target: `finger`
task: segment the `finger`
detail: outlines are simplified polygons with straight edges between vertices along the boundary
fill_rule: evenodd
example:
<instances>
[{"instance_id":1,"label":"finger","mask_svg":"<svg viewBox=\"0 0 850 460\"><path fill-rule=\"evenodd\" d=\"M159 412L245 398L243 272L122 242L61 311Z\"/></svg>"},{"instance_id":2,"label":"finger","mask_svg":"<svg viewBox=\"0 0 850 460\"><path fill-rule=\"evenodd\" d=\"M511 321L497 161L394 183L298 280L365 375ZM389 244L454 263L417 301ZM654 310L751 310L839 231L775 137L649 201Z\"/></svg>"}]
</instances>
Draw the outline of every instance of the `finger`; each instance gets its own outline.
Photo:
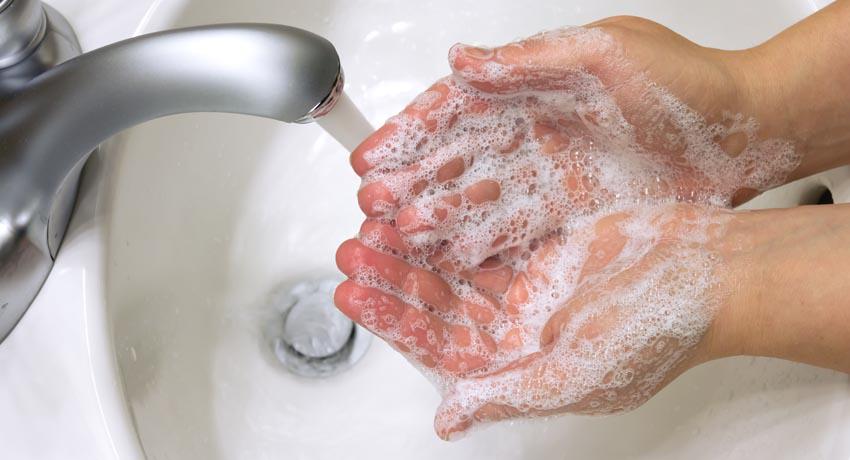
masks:
<instances>
[{"instance_id":1,"label":"finger","mask_svg":"<svg viewBox=\"0 0 850 460\"><path fill-rule=\"evenodd\" d=\"M472 393L468 394L458 394L457 387L450 395L444 398L436 412L434 420L434 428L438 436L444 440L456 440L463 436L475 423L474 415L477 410L488 404L486 400L483 396Z\"/></svg>"},{"instance_id":2,"label":"finger","mask_svg":"<svg viewBox=\"0 0 850 460\"><path fill-rule=\"evenodd\" d=\"M437 316L426 311L422 311L401 301L396 297L374 288L362 286L353 281L349 280L340 285L335 292L334 301L339 309L350 318L388 342L395 345L404 352L414 355L416 360L428 367L435 367L441 360L446 334L446 324Z\"/></svg>"},{"instance_id":3,"label":"finger","mask_svg":"<svg viewBox=\"0 0 850 460\"><path fill-rule=\"evenodd\" d=\"M390 120L362 142L352 153L350 157L350 162L355 172L361 177L379 163L381 158L378 158L374 155L370 155L379 148L392 141L398 130L398 125Z\"/></svg>"},{"instance_id":4,"label":"finger","mask_svg":"<svg viewBox=\"0 0 850 460\"><path fill-rule=\"evenodd\" d=\"M337 265L344 274L350 278L365 283L385 282L393 288L411 296L441 311L446 312L458 307L461 303L448 284L433 272L413 267L403 260L396 257L378 252L357 240L348 240L341 245L337 252Z\"/></svg>"},{"instance_id":5,"label":"finger","mask_svg":"<svg viewBox=\"0 0 850 460\"><path fill-rule=\"evenodd\" d=\"M481 368L490 362L493 354L496 350L492 343L492 339L487 333L476 328L463 325L450 325L449 330L451 347L446 349L440 365L446 370L455 375L462 376Z\"/></svg>"},{"instance_id":6,"label":"finger","mask_svg":"<svg viewBox=\"0 0 850 460\"><path fill-rule=\"evenodd\" d=\"M361 226L358 238L364 245L377 249L386 248L395 255L402 255L409 254L410 250L395 227L389 224L372 219L367 219Z\"/></svg>"},{"instance_id":7,"label":"finger","mask_svg":"<svg viewBox=\"0 0 850 460\"><path fill-rule=\"evenodd\" d=\"M459 380L437 409L434 424L438 436L445 440L456 439L475 425L506 419L535 415L538 411L548 409L533 401L533 396L540 395L540 379L547 371L547 355L541 351L527 357L502 371L485 377Z\"/></svg>"},{"instance_id":8,"label":"finger","mask_svg":"<svg viewBox=\"0 0 850 460\"><path fill-rule=\"evenodd\" d=\"M392 118L359 145L352 153L350 160L353 168L358 175L363 176L378 166L391 161L395 164L401 164L403 160L414 160L425 136L439 128L442 120L451 120L454 114L441 112L448 102L458 95L455 86L450 80L442 79L422 93L398 115ZM441 116L434 116L439 112Z\"/></svg>"},{"instance_id":9,"label":"finger","mask_svg":"<svg viewBox=\"0 0 850 460\"><path fill-rule=\"evenodd\" d=\"M478 291L471 293L460 301L459 309L471 323L479 327L486 327L491 324L498 318L503 318L504 314L496 295L489 295L487 292ZM452 264L442 260L438 249L437 253L428 258L428 263L432 266L438 267L444 272L470 282L476 287L486 291L488 287L497 294L498 287L493 288L499 281L484 280L479 286L475 280L475 272L466 271L458 272ZM488 348L495 350L497 346L496 341L487 334L482 334L484 339L493 343ZM508 276L503 272L494 276L503 277ZM488 270L498 267L487 267Z\"/></svg>"},{"instance_id":10,"label":"finger","mask_svg":"<svg viewBox=\"0 0 850 460\"><path fill-rule=\"evenodd\" d=\"M577 312L581 310L581 306L596 299L579 294L574 297L549 318L541 331L540 338L540 344L541 348L548 347L555 343L560 336L565 326L568 325Z\"/></svg>"},{"instance_id":11,"label":"finger","mask_svg":"<svg viewBox=\"0 0 850 460\"><path fill-rule=\"evenodd\" d=\"M368 277L374 274L391 285L397 287L401 286L412 268L409 264L398 258L380 253L366 246L354 238L343 243L338 249L336 255L336 262L339 269L349 278Z\"/></svg>"},{"instance_id":12,"label":"finger","mask_svg":"<svg viewBox=\"0 0 850 460\"><path fill-rule=\"evenodd\" d=\"M436 308L440 312L454 311L468 318L472 324L483 326L490 324L501 314L498 300L483 293L471 293L461 300L450 286L438 275L430 271L413 267L403 260L380 252L359 240L349 240L342 244L337 252L337 264L341 271L351 278L365 282L370 279L373 284L375 276L390 286ZM408 253L408 249L398 232L390 225L374 221L367 221L363 225L361 232L368 235L368 241L381 241L377 246L386 245L401 255ZM494 291L501 291L512 273L509 267L495 267L489 264L486 276L472 277L473 281Z\"/></svg>"},{"instance_id":13,"label":"finger","mask_svg":"<svg viewBox=\"0 0 850 460\"><path fill-rule=\"evenodd\" d=\"M568 88L570 74L583 69L594 70L599 68L603 56L614 49L610 40L587 40L591 35L605 35L600 32L577 28L564 31L544 33L521 41L490 49L458 44L452 47L449 53L449 59L453 73L479 89L487 92L506 93L529 89L544 90Z\"/></svg>"},{"instance_id":14,"label":"finger","mask_svg":"<svg viewBox=\"0 0 850 460\"><path fill-rule=\"evenodd\" d=\"M588 142L588 131L573 119L560 119L556 126L537 122L532 129L532 135L539 144L541 153L554 157L564 157L568 155L569 160L562 165L563 175L562 181L566 191L574 196L573 204L580 208L589 208L594 200L601 202L610 200L607 194L599 193L599 183L595 173L596 168L588 164L587 159L593 151L592 142Z\"/></svg>"},{"instance_id":15,"label":"finger","mask_svg":"<svg viewBox=\"0 0 850 460\"><path fill-rule=\"evenodd\" d=\"M358 190L358 203L360 207L368 217L378 217L390 215L396 210L400 202L408 201L423 191L428 185L428 171L422 171L421 164L414 164L383 174L368 178L373 181L366 183Z\"/></svg>"},{"instance_id":16,"label":"finger","mask_svg":"<svg viewBox=\"0 0 850 460\"><path fill-rule=\"evenodd\" d=\"M574 294L556 313L552 315L542 329L540 341L541 347L551 346L559 337L566 326L571 323L576 313L591 306L599 311L591 321L585 321L576 331L576 337L589 340L608 330L616 330L619 322L623 321L627 312L634 311L636 307L623 304L627 298L640 299L637 303L651 304L651 294L657 294L658 289L649 288L646 283L639 283L657 265L669 257L668 250L650 251L636 259L617 260L628 240L620 231L619 224L629 217L627 213L618 213L601 219L594 228L596 238L589 244L590 252L581 273L591 270L595 273L603 270L609 266L615 265L616 274L605 282L605 289L600 290L595 283L580 283ZM629 297L616 295L623 291L631 292ZM675 283L665 282L659 284L665 287L676 285Z\"/></svg>"},{"instance_id":17,"label":"finger","mask_svg":"<svg viewBox=\"0 0 850 460\"><path fill-rule=\"evenodd\" d=\"M533 125L531 133L534 138L541 146L541 152L548 155L551 155L562 152L571 145L571 138L567 136L564 131L564 127L557 127L547 124L538 122Z\"/></svg>"},{"instance_id":18,"label":"finger","mask_svg":"<svg viewBox=\"0 0 850 460\"><path fill-rule=\"evenodd\" d=\"M392 211L398 204L398 200L390 189L381 181L365 184L357 193L358 204L367 217L380 217Z\"/></svg>"},{"instance_id":19,"label":"finger","mask_svg":"<svg viewBox=\"0 0 850 460\"><path fill-rule=\"evenodd\" d=\"M481 269L472 275L472 279L473 285L480 289L497 294L504 294L508 289L514 274L513 270L508 265L490 269Z\"/></svg>"},{"instance_id":20,"label":"finger","mask_svg":"<svg viewBox=\"0 0 850 460\"><path fill-rule=\"evenodd\" d=\"M463 204L480 205L498 200L501 195L501 188L499 182L485 178L467 187L460 193L451 193L437 199L425 199L416 204L409 205L401 209L396 217L399 228L403 233L410 235L426 232L452 225L456 221L452 218L457 216L456 210L463 208Z\"/></svg>"},{"instance_id":21,"label":"finger","mask_svg":"<svg viewBox=\"0 0 850 460\"><path fill-rule=\"evenodd\" d=\"M463 193L464 197L468 199L473 204L478 205L498 200L501 195L501 187L498 181L488 179L484 179L466 188Z\"/></svg>"},{"instance_id":22,"label":"finger","mask_svg":"<svg viewBox=\"0 0 850 460\"><path fill-rule=\"evenodd\" d=\"M603 218L598 221L594 227L595 236L588 246L587 251L588 255L579 277L579 283L586 277L599 272L603 270L613 262L622 252L628 242L628 237L623 234L619 226L628 216L624 213L617 213Z\"/></svg>"},{"instance_id":23,"label":"finger","mask_svg":"<svg viewBox=\"0 0 850 460\"><path fill-rule=\"evenodd\" d=\"M538 249L532 256L526 270L529 280L533 286L545 286L550 284L554 281L552 278L553 273L549 268L551 263L555 263L563 251L574 250L578 250L583 248L582 241L573 234L568 246L563 239L556 237L551 237L544 240L540 245Z\"/></svg>"},{"instance_id":24,"label":"finger","mask_svg":"<svg viewBox=\"0 0 850 460\"><path fill-rule=\"evenodd\" d=\"M397 332L402 318L408 306L394 297L373 288L364 287L351 280L347 280L338 286L334 294L334 302L338 309L354 321L381 337L391 342L398 339Z\"/></svg>"},{"instance_id":25,"label":"finger","mask_svg":"<svg viewBox=\"0 0 850 460\"><path fill-rule=\"evenodd\" d=\"M503 294L507 291L513 277L514 273L513 269L505 264L501 257L497 256L492 256L480 264L476 270L465 270L459 273L461 277L471 282L477 288L491 294L499 295Z\"/></svg>"},{"instance_id":26,"label":"finger","mask_svg":"<svg viewBox=\"0 0 850 460\"><path fill-rule=\"evenodd\" d=\"M413 267L403 260L377 251L356 240L350 240L343 243L337 251L337 265L345 275L365 285L384 285L414 298L434 308L437 314L451 313L456 316L454 321L462 321L475 327L474 332L491 324L502 315L496 299L481 293L472 292L461 299L446 281L431 271ZM374 222L364 226L373 234L378 234L390 241L389 245L399 245L399 253L404 254L406 250L397 232L390 225ZM496 349L496 343L490 336L482 337L476 335L474 349ZM492 341L493 347L478 341ZM506 341L501 338L500 345Z\"/></svg>"},{"instance_id":27,"label":"finger","mask_svg":"<svg viewBox=\"0 0 850 460\"><path fill-rule=\"evenodd\" d=\"M439 217L432 212L431 217L421 213L415 206L410 205L400 209L396 216L396 222L398 227L401 232L407 235L411 235L433 230L435 227L435 220Z\"/></svg>"},{"instance_id":28,"label":"finger","mask_svg":"<svg viewBox=\"0 0 850 460\"><path fill-rule=\"evenodd\" d=\"M444 164L437 170L435 179L439 184L459 177L466 169L466 163L463 157L455 157Z\"/></svg>"},{"instance_id":29,"label":"finger","mask_svg":"<svg viewBox=\"0 0 850 460\"><path fill-rule=\"evenodd\" d=\"M422 123L427 131L435 131L439 126L439 118L432 116L437 112L441 110L451 98L454 94L454 86L448 79L441 79L418 96L401 112Z\"/></svg>"},{"instance_id":30,"label":"finger","mask_svg":"<svg viewBox=\"0 0 850 460\"><path fill-rule=\"evenodd\" d=\"M405 353L413 354L417 360L429 367L436 367L455 376L463 376L484 366L490 361L490 357L496 350L486 333L464 325L446 323L437 315L424 311L405 303L396 297L374 288L366 287L350 280L341 284L337 289L334 296L337 307L346 315Z\"/></svg>"},{"instance_id":31,"label":"finger","mask_svg":"<svg viewBox=\"0 0 850 460\"><path fill-rule=\"evenodd\" d=\"M519 314L523 307L528 302L531 288L530 281L525 273L520 273L515 276L508 289L506 295L506 304L505 308L507 313L514 315Z\"/></svg>"},{"instance_id":32,"label":"finger","mask_svg":"<svg viewBox=\"0 0 850 460\"><path fill-rule=\"evenodd\" d=\"M364 185L358 192L358 201L361 208L368 217L375 217L391 214L399 204L404 205L417 197L430 187L444 190L448 188L445 183L458 177L465 171L467 154L463 152L464 148L453 143L434 150L426 157L411 165L388 172L369 176L368 179L374 181Z\"/></svg>"}]
</instances>

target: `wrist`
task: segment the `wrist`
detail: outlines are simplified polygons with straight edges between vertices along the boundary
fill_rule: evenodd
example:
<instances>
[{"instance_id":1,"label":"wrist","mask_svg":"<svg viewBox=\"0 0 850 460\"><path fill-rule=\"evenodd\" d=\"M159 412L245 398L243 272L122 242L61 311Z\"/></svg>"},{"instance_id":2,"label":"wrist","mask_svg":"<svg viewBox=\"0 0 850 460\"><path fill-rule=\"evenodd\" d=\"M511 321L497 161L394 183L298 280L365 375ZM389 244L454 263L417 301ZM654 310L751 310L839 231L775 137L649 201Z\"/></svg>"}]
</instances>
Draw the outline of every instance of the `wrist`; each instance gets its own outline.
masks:
<instances>
[{"instance_id":1,"label":"wrist","mask_svg":"<svg viewBox=\"0 0 850 460\"><path fill-rule=\"evenodd\" d=\"M764 339L758 332L764 330L762 326L764 312L766 280L769 276L767 259L756 252L764 250L764 240L770 240L768 233L773 227L765 225L765 212L727 212L709 248L717 252L720 265L715 275L717 306L714 319L701 342L696 363L732 356L759 354Z\"/></svg>"},{"instance_id":2,"label":"wrist","mask_svg":"<svg viewBox=\"0 0 850 460\"><path fill-rule=\"evenodd\" d=\"M727 62L738 84L745 113L754 117L761 124L761 137L791 140L802 157L802 163L788 180L793 180L848 163L850 159L850 49L842 45L850 39L846 24L850 19L850 2L837 2L790 28L761 45L747 50L729 53Z\"/></svg>"},{"instance_id":3,"label":"wrist","mask_svg":"<svg viewBox=\"0 0 850 460\"><path fill-rule=\"evenodd\" d=\"M717 279L725 296L705 340L704 360L737 355L770 356L850 372L850 333L850 306L846 294L845 266L850 257L850 206L810 206L791 209L731 213L729 222L718 246L724 265Z\"/></svg>"}]
</instances>

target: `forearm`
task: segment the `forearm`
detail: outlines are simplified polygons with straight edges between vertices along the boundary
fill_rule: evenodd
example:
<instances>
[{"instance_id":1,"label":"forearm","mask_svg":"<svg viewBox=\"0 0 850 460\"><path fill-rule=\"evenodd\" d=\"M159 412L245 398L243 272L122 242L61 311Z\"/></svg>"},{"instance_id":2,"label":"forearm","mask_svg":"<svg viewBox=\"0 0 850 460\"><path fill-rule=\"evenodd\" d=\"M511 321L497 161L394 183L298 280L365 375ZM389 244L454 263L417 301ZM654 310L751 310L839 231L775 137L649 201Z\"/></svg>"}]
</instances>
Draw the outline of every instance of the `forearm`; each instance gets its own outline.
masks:
<instances>
[{"instance_id":1,"label":"forearm","mask_svg":"<svg viewBox=\"0 0 850 460\"><path fill-rule=\"evenodd\" d=\"M732 355L755 355L776 357L838 370L850 373L850 272L847 268L850 257L850 205L803 207L785 210L768 210L736 214L728 231L730 255L729 300L718 316L712 336L713 357Z\"/></svg>"},{"instance_id":2,"label":"forearm","mask_svg":"<svg viewBox=\"0 0 850 460\"><path fill-rule=\"evenodd\" d=\"M753 111L769 133L777 137L790 138L803 158L801 165L792 175L791 180L850 163L850 0L838 0L830 6L788 29L762 45L740 54L741 64L738 68Z\"/></svg>"}]
</instances>

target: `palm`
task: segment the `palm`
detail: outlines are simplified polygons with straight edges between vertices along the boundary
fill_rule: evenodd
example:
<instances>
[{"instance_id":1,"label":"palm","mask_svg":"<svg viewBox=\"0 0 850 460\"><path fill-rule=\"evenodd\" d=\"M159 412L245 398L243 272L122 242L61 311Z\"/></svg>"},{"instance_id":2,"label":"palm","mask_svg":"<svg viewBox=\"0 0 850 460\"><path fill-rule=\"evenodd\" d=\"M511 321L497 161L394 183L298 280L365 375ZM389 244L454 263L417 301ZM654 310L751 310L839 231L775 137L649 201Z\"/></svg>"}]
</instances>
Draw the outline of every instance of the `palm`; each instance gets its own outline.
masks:
<instances>
[{"instance_id":1,"label":"palm","mask_svg":"<svg viewBox=\"0 0 850 460\"><path fill-rule=\"evenodd\" d=\"M593 219L566 238L556 237L546 242L517 277L523 279L517 317L530 347L515 361L490 374L457 380L439 409L435 423L441 437L468 428L472 423L513 417L562 413L604 414L633 409L642 404L696 360L696 350L723 297L714 281L721 256L708 227L723 226L724 216L706 208L689 205L635 208Z\"/></svg>"}]
</instances>

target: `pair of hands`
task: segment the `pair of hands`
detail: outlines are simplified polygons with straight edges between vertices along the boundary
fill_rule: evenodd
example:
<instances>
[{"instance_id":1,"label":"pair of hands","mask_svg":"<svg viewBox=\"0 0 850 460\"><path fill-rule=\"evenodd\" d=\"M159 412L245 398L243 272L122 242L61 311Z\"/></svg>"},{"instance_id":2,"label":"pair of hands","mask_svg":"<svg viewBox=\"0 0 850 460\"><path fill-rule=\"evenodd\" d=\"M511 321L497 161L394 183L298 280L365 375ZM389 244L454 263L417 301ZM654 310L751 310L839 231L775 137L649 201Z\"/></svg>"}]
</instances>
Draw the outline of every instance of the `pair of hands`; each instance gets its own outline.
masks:
<instances>
[{"instance_id":1,"label":"pair of hands","mask_svg":"<svg viewBox=\"0 0 850 460\"><path fill-rule=\"evenodd\" d=\"M714 206L735 205L780 182L799 164L791 140L769 139L769 126L758 130L749 117L756 114L732 55L699 47L655 23L635 18L612 18L583 27L548 33L492 50L458 45L449 52L453 75L438 82L353 151L351 163L364 182L357 199L367 216L358 238L343 243L337 254L338 267L350 278L337 289L334 301L343 312L396 347L436 382L445 397L434 422L438 434L445 439L479 422L565 412L609 413L637 407L686 369L711 357L706 333L728 297L726 261L730 256L726 228L730 215Z\"/></svg>"}]
</instances>

